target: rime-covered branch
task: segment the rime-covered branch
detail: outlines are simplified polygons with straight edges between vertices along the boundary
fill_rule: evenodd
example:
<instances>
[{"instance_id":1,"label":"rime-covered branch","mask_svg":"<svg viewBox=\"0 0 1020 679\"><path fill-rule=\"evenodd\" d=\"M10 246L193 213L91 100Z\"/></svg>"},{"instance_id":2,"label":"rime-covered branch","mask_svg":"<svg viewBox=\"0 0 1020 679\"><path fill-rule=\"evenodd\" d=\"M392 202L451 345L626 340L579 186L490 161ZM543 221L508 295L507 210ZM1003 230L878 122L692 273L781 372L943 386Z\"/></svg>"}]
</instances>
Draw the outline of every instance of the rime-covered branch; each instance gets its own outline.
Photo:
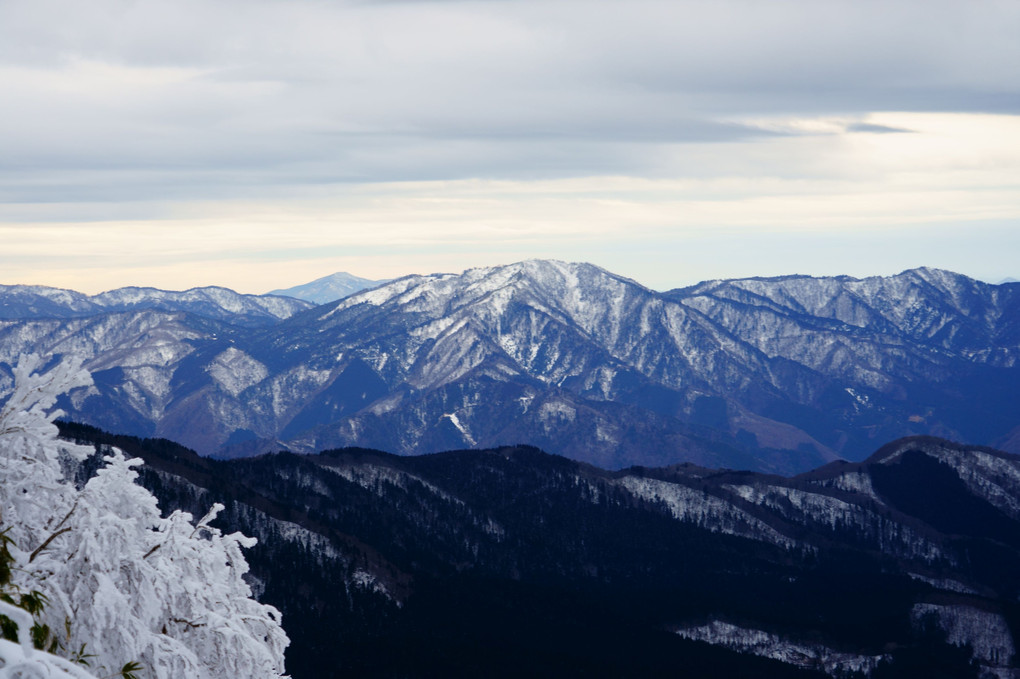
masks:
<instances>
[{"instance_id":1,"label":"rime-covered branch","mask_svg":"<svg viewBox=\"0 0 1020 679\"><path fill-rule=\"evenodd\" d=\"M243 577L248 567L240 549L255 542L238 534L226 535L209 523L224 506L217 504L196 525L189 514L178 511L163 519L154 496L136 483L139 459L127 459L116 449L105 460L105 465L80 491L64 478L61 458L83 459L90 449L60 441L53 421L60 413L52 408L63 391L92 384L90 377L77 360L67 359L40 373L45 362L37 355L24 356L14 371L15 389L0 411L0 516L10 541L17 589L42 592L48 603L36 620L54 630L63 630L65 618L71 621L66 633L57 639L64 649L85 649L93 666L109 673L138 661L149 677L209 679L227 676L269 678L283 675L283 652L288 643L277 610L254 601ZM48 535L33 550L40 535Z\"/></svg>"}]
</instances>

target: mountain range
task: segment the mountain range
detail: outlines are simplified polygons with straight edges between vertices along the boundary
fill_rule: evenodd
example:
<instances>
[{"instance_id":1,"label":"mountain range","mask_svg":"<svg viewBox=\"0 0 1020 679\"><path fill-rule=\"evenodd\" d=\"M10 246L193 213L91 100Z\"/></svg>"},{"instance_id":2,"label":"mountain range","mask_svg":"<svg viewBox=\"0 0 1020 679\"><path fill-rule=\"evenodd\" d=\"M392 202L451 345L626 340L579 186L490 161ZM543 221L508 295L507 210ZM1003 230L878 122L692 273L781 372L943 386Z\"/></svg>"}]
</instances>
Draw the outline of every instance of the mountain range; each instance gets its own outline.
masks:
<instances>
[{"instance_id":1,"label":"mountain range","mask_svg":"<svg viewBox=\"0 0 1020 679\"><path fill-rule=\"evenodd\" d=\"M63 436L104 449L112 444L144 459L142 482L159 497L164 514L179 508L201 516L214 500L228 505L219 525L259 538L248 554L251 582L260 599L279 608L291 641L286 666L293 679L333 677L589 677L593 676L794 678L1017 677L1016 641L1020 618L1020 456L928 437L914 437L887 444L859 463L835 462L792 478L681 465L609 471L522 446L405 457L357 447L307 455L280 453L227 461L204 458L171 442L110 435L84 425L61 423Z\"/></svg>"},{"instance_id":2,"label":"mountain range","mask_svg":"<svg viewBox=\"0 0 1020 679\"><path fill-rule=\"evenodd\" d=\"M239 456L284 449L303 452L355 445L408 454L526 444L610 469L688 463L791 474L837 459L861 460L885 440L926 433L1020 452L1020 284L991 285L945 271L921 268L884 278L794 276L712 281L661 293L592 265L540 260L450 274L404 277L318 307L288 298L239 295L218 289L171 293L113 291L114 303L31 289L40 301L26 302L24 288L0 289L0 306L10 318L0 321L0 362L12 364L23 351L83 355L96 383L91 390L74 393L63 406L74 418L112 431L173 439L206 455Z\"/></svg>"},{"instance_id":3,"label":"mountain range","mask_svg":"<svg viewBox=\"0 0 1020 679\"><path fill-rule=\"evenodd\" d=\"M245 327L269 325L315 305L309 302L291 297L241 294L222 287L204 287L181 291L170 291L141 287L125 287L90 296L71 290L41 286L13 285L0 285L0 319L13 319L22 320L82 318L140 310L152 310L170 313L181 312L222 321Z\"/></svg>"}]
</instances>

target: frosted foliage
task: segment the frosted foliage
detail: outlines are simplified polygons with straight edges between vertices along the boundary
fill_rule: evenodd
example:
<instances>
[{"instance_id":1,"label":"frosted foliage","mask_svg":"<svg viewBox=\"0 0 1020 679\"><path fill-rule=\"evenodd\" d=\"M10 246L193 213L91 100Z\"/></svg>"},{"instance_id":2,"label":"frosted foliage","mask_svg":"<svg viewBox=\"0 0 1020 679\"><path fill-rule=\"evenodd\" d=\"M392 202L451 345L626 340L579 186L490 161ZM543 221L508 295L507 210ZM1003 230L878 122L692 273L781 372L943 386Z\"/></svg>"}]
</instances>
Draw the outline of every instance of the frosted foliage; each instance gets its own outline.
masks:
<instances>
[{"instance_id":1,"label":"frosted foliage","mask_svg":"<svg viewBox=\"0 0 1020 679\"><path fill-rule=\"evenodd\" d=\"M91 449L58 441L58 429L53 421L63 413L52 408L60 394L74 388L91 385L91 376L80 367L79 360L66 360L42 375L36 372L44 363L40 355L30 354L22 357L14 371L14 389L0 413L0 521L17 548L33 551L71 508L74 502L74 488L65 484L61 458L68 457L80 460L90 453Z\"/></svg>"},{"instance_id":2,"label":"frosted foliage","mask_svg":"<svg viewBox=\"0 0 1020 679\"><path fill-rule=\"evenodd\" d=\"M50 600L40 619L56 632L62 649L76 651L84 644L93 668L101 677L117 671L130 661L140 662L146 677L204 679L227 677L280 677L283 673L283 652L288 643L277 609L256 602L242 577L249 568L240 550L256 542L237 533L228 536L208 524L223 507L218 504L196 525L188 513L176 512L162 519L155 498L136 482L139 459L127 459L115 449L104 466L80 491L62 480L59 441L46 408L55 402L57 389L89 384L88 375L74 363L65 363L42 375L29 374L40 363L31 357L18 366L16 396L27 390L22 387L26 377L36 400L21 398L18 405L5 408L0 423L0 459L3 463L3 525L15 540L16 585L24 590L40 590ZM64 452L80 455L81 449Z\"/></svg>"},{"instance_id":3,"label":"frosted foliage","mask_svg":"<svg viewBox=\"0 0 1020 679\"><path fill-rule=\"evenodd\" d=\"M28 640L28 634L18 631L21 636L20 643L0 639L0 679L97 679L82 667L62 658L43 652L34 650ZM24 629L31 624L31 617L23 610L0 601L0 615L4 615L14 620Z\"/></svg>"}]
</instances>

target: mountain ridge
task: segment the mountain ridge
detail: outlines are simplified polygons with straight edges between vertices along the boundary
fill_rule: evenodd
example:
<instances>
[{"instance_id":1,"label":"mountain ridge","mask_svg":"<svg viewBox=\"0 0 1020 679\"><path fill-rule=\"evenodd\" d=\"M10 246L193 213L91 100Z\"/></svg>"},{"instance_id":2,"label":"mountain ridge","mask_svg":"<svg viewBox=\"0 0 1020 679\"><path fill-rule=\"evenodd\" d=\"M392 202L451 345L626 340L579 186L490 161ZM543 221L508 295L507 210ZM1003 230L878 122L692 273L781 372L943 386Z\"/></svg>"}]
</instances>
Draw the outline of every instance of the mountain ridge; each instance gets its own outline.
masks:
<instances>
[{"instance_id":1,"label":"mountain ridge","mask_svg":"<svg viewBox=\"0 0 1020 679\"><path fill-rule=\"evenodd\" d=\"M141 476L166 511L194 511L213 496L227 505L223 527L259 537L249 559L265 600L282 609L284 625L294 642L287 667L295 678L342 676L589 676L640 668L642 676L673 676L680 665L694 677L927 676L937 668L954 676L978 676L970 654L986 676L1014 676L1020 560L1020 456L928 437L895 440L859 463L838 463L793 478L692 466L606 470L525 446L453 451L410 457L361 448L307 454L277 453L235 461L209 460L166 441L141 441L63 422L63 435L80 442L120 446L146 460ZM909 674L913 652L929 659L928 674Z\"/></svg>"},{"instance_id":2,"label":"mountain ridge","mask_svg":"<svg viewBox=\"0 0 1020 679\"><path fill-rule=\"evenodd\" d=\"M127 286L89 295L72 290L42 286L12 285L0 285L0 319L35 320L58 318L78 318L103 314L152 309L170 312L182 311L251 327L270 324L288 317L313 305L304 301L280 296L242 294L221 286L197 287L182 291L171 291L150 287Z\"/></svg>"}]
</instances>

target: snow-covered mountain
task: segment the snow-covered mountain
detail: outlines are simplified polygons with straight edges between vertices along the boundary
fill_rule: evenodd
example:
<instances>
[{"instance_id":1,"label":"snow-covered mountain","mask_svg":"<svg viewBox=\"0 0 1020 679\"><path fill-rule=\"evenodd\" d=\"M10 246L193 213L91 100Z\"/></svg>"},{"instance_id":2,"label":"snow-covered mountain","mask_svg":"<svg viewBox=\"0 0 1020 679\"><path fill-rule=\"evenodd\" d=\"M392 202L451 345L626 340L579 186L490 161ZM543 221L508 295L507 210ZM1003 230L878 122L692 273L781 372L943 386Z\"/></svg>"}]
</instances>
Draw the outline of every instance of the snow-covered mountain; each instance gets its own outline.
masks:
<instances>
[{"instance_id":1,"label":"snow-covered mountain","mask_svg":"<svg viewBox=\"0 0 1020 679\"><path fill-rule=\"evenodd\" d=\"M64 433L123 446L147 461L146 485L186 509L202 505L211 489L228 499L226 528L259 536L260 548L252 551L252 571L263 585L265 601L279 607L293 643L287 666L294 676L672 676L683 666L684 676L825 677L873 676L1016 676L1017 597L1020 593L1020 456L923 436L895 441L858 463L837 462L793 478L682 465L610 472L520 446L404 457L363 449L338 450L307 456L280 454L217 463L159 441L132 441L66 425Z\"/></svg>"},{"instance_id":2,"label":"snow-covered mountain","mask_svg":"<svg viewBox=\"0 0 1020 679\"><path fill-rule=\"evenodd\" d=\"M315 280L306 284L300 285L285 289L274 290L266 294L291 297L304 300L318 304L324 304L338 300L365 289L369 289L390 281L387 280L372 280L360 277L344 272L339 272Z\"/></svg>"},{"instance_id":3,"label":"snow-covered mountain","mask_svg":"<svg viewBox=\"0 0 1020 679\"><path fill-rule=\"evenodd\" d=\"M944 271L921 269L871 279L791 277L708 282L663 294L589 264L531 261L452 274L405 277L259 328L243 328L229 320L147 310L74 318L0 322L0 361L10 363L23 350L83 353L96 377L92 396L77 395L68 406L73 416L113 430L174 439L205 453L243 455L284 447L307 452L344 445L363 445L404 454L525 443L613 469L635 464L658 466L685 460L704 465L795 472L841 457L860 459L886 439L925 433L1020 450L1020 367L1020 286L992 286Z\"/></svg>"},{"instance_id":4,"label":"snow-covered mountain","mask_svg":"<svg viewBox=\"0 0 1020 679\"><path fill-rule=\"evenodd\" d=\"M1013 367L1020 355L1016 342L1020 337L1020 295L1014 286L993 286L947 271L919 268L891 277L877 277L859 280L846 277L823 279L795 276L776 279L750 279L707 282L666 294L704 312L728 331L743 338L768 356L796 357L799 362L826 373L846 372L867 382L864 372L874 372L870 379L879 388L884 382L876 352L865 353L852 348L853 340L868 336L907 347L914 345L985 364ZM888 370L900 373L910 367L904 363L890 363ZM824 353L810 347L826 347Z\"/></svg>"},{"instance_id":5,"label":"snow-covered mountain","mask_svg":"<svg viewBox=\"0 0 1020 679\"><path fill-rule=\"evenodd\" d=\"M1000 392L993 396L976 387L988 379L1015 393L1009 382L1020 348L1020 293L943 272L916 270L893 277L860 280L797 278L722 282L661 294L591 265L536 261L449 275L407 277L293 318L275 329L271 347L284 360L341 376L332 394L328 390L285 425L284 437L307 450L342 444L363 444L404 452L524 441L605 466L664 463L673 455L709 465L766 466L757 450L800 451L795 463L803 469L841 454L860 457L882 440L905 434L940 433L988 443L1020 424ZM362 387L353 396L344 391L348 383Z\"/></svg>"},{"instance_id":6,"label":"snow-covered mountain","mask_svg":"<svg viewBox=\"0 0 1020 679\"><path fill-rule=\"evenodd\" d=\"M86 317L109 313L149 309L170 312L185 312L204 317L250 327L272 324L315 305L298 299L271 295L245 295L220 287L195 288L185 291L170 291L140 287L125 287L90 296L70 290L40 286L9 285L0 287L0 319L41 319Z\"/></svg>"}]
</instances>

